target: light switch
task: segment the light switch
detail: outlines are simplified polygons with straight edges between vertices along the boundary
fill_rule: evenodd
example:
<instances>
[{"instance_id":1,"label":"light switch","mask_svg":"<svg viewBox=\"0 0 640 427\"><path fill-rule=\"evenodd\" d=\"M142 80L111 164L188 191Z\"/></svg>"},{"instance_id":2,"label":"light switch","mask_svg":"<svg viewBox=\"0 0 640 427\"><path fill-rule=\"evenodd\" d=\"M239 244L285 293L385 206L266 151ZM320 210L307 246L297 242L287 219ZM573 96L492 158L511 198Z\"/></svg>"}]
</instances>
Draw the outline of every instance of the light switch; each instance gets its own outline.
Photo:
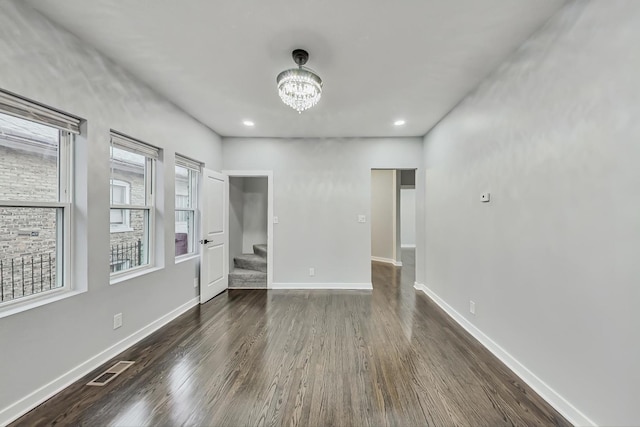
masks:
<instances>
[{"instance_id":1,"label":"light switch","mask_svg":"<svg viewBox=\"0 0 640 427\"><path fill-rule=\"evenodd\" d=\"M358 215L358 223L366 223L366 216L364 215Z\"/></svg>"},{"instance_id":2,"label":"light switch","mask_svg":"<svg viewBox=\"0 0 640 427\"><path fill-rule=\"evenodd\" d=\"M489 202L490 200L490 193L488 192L481 194L481 202Z\"/></svg>"},{"instance_id":3,"label":"light switch","mask_svg":"<svg viewBox=\"0 0 640 427\"><path fill-rule=\"evenodd\" d=\"M274 224L278 224L279 222L279 218L276 216L273 217L273 222Z\"/></svg>"}]
</instances>

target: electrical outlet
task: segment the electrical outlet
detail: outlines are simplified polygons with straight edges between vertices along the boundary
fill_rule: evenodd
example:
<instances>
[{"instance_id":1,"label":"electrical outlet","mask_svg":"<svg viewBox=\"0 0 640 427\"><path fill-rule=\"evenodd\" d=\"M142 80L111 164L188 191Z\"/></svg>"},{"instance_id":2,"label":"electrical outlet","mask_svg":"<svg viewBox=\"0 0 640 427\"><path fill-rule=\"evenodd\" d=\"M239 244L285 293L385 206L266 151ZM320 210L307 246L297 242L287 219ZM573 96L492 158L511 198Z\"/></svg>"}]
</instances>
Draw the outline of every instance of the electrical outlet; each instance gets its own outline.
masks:
<instances>
[{"instance_id":1,"label":"electrical outlet","mask_svg":"<svg viewBox=\"0 0 640 427\"><path fill-rule=\"evenodd\" d=\"M193 284L194 288L197 288L199 285L199 278L197 277L194 278L194 282Z\"/></svg>"},{"instance_id":2,"label":"electrical outlet","mask_svg":"<svg viewBox=\"0 0 640 427\"><path fill-rule=\"evenodd\" d=\"M114 330L119 328L121 327L123 323L122 318L122 313L118 313L114 315L113 320L113 328Z\"/></svg>"},{"instance_id":3,"label":"electrical outlet","mask_svg":"<svg viewBox=\"0 0 640 427\"><path fill-rule=\"evenodd\" d=\"M364 215L358 215L358 223L366 223L366 216Z\"/></svg>"},{"instance_id":4,"label":"electrical outlet","mask_svg":"<svg viewBox=\"0 0 640 427\"><path fill-rule=\"evenodd\" d=\"M475 315L475 302L470 300L469 306L469 310L471 314Z\"/></svg>"},{"instance_id":5,"label":"electrical outlet","mask_svg":"<svg viewBox=\"0 0 640 427\"><path fill-rule=\"evenodd\" d=\"M315 269L314 267L310 267L309 270L309 276L315 276Z\"/></svg>"}]
</instances>

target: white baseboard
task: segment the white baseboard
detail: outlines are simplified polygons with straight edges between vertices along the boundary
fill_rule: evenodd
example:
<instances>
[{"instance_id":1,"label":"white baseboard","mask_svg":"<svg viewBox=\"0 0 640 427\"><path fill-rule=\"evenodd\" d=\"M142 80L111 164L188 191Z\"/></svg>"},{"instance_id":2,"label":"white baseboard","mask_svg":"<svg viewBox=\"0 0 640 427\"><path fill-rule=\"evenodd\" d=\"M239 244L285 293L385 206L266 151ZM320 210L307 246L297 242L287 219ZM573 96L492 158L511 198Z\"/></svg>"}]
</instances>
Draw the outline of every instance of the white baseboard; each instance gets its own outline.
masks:
<instances>
[{"instance_id":1,"label":"white baseboard","mask_svg":"<svg viewBox=\"0 0 640 427\"><path fill-rule=\"evenodd\" d=\"M574 425L579 426L597 426L597 424L590 419L544 382L526 367L465 318L425 285L415 282L414 288L423 292L435 303L441 308L456 322L468 332L503 363L517 375L547 402L570 422Z\"/></svg>"},{"instance_id":2,"label":"white baseboard","mask_svg":"<svg viewBox=\"0 0 640 427\"><path fill-rule=\"evenodd\" d=\"M199 304L199 297L187 302L101 352L92 357L64 374L0 411L0 426L7 425L69 386L98 367L176 318L191 308Z\"/></svg>"},{"instance_id":3,"label":"white baseboard","mask_svg":"<svg viewBox=\"0 0 640 427\"><path fill-rule=\"evenodd\" d=\"M303 289L305 290L314 289L349 290L372 290L373 288L371 283L273 283L271 289Z\"/></svg>"},{"instance_id":4,"label":"white baseboard","mask_svg":"<svg viewBox=\"0 0 640 427\"><path fill-rule=\"evenodd\" d=\"M416 244L403 244L402 243L401 248L407 248L405 249L412 248L416 248Z\"/></svg>"},{"instance_id":5,"label":"white baseboard","mask_svg":"<svg viewBox=\"0 0 640 427\"><path fill-rule=\"evenodd\" d=\"M381 262L383 263L387 263L391 264L395 266L402 266L402 262L387 258L371 256L371 261Z\"/></svg>"}]
</instances>

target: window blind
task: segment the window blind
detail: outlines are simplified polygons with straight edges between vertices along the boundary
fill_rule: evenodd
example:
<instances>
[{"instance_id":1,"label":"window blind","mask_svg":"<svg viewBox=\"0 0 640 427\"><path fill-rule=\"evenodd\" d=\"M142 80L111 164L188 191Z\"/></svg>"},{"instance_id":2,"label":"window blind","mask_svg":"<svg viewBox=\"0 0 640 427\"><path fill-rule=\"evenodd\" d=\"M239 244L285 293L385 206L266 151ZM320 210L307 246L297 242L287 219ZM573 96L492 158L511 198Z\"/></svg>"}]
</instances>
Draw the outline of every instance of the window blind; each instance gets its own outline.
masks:
<instances>
[{"instance_id":1,"label":"window blind","mask_svg":"<svg viewBox=\"0 0 640 427\"><path fill-rule=\"evenodd\" d=\"M157 148L114 131L111 131L111 145L114 147L145 156L154 159L158 159L160 150Z\"/></svg>"},{"instance_id":2,"label":"window blind","mask_svg":"<svg viewBox=\"0 0 640 427\"><path fill-rule=\"evenodd\" d=\"M182 167L193 170L197 172L201 172L202 167L201 163L196 161L180 155L176 155L175 164Z\"/></svg>"},{"instance_id":3,"label":"window blind","mask_svg":"<svg viewBox=\"0 0 640 427\"><path fill-rule=\"evenodd\" d=\"M63 113L37 103L0 90L0 110L4 113L59 129L65 131L76 134L80 134L80 119L76 117Z\"/></svg>"}]
</instances>

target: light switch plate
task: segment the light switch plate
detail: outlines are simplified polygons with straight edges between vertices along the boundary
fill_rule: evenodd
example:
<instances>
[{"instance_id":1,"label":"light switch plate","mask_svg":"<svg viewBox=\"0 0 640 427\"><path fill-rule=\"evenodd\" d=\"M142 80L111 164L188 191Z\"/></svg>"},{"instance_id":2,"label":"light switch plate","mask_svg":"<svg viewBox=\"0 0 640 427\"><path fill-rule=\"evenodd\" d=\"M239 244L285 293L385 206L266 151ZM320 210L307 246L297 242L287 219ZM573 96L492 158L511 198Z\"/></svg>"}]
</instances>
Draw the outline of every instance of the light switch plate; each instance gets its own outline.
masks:
<instances>
[{"instance_id":1,"label":"light switch plate","mask_svg":"<svg viewBox=\"0 0 640 427\"><path fill-rule=\"evenodd\" d=\"M273 222L274 224L278 224L279 222L279 218L276 216L273 217Z\"/></svg>"},{"instance_id":2,"label":"light switch plate","mask_svg":"<svg viewBox=\"0 0 640 427\"><path fill-rule=\"evenodd\" d=\"M358 223L366 223L366 216L364 215L358 215Z\"/></svg>"}]
</instances>

